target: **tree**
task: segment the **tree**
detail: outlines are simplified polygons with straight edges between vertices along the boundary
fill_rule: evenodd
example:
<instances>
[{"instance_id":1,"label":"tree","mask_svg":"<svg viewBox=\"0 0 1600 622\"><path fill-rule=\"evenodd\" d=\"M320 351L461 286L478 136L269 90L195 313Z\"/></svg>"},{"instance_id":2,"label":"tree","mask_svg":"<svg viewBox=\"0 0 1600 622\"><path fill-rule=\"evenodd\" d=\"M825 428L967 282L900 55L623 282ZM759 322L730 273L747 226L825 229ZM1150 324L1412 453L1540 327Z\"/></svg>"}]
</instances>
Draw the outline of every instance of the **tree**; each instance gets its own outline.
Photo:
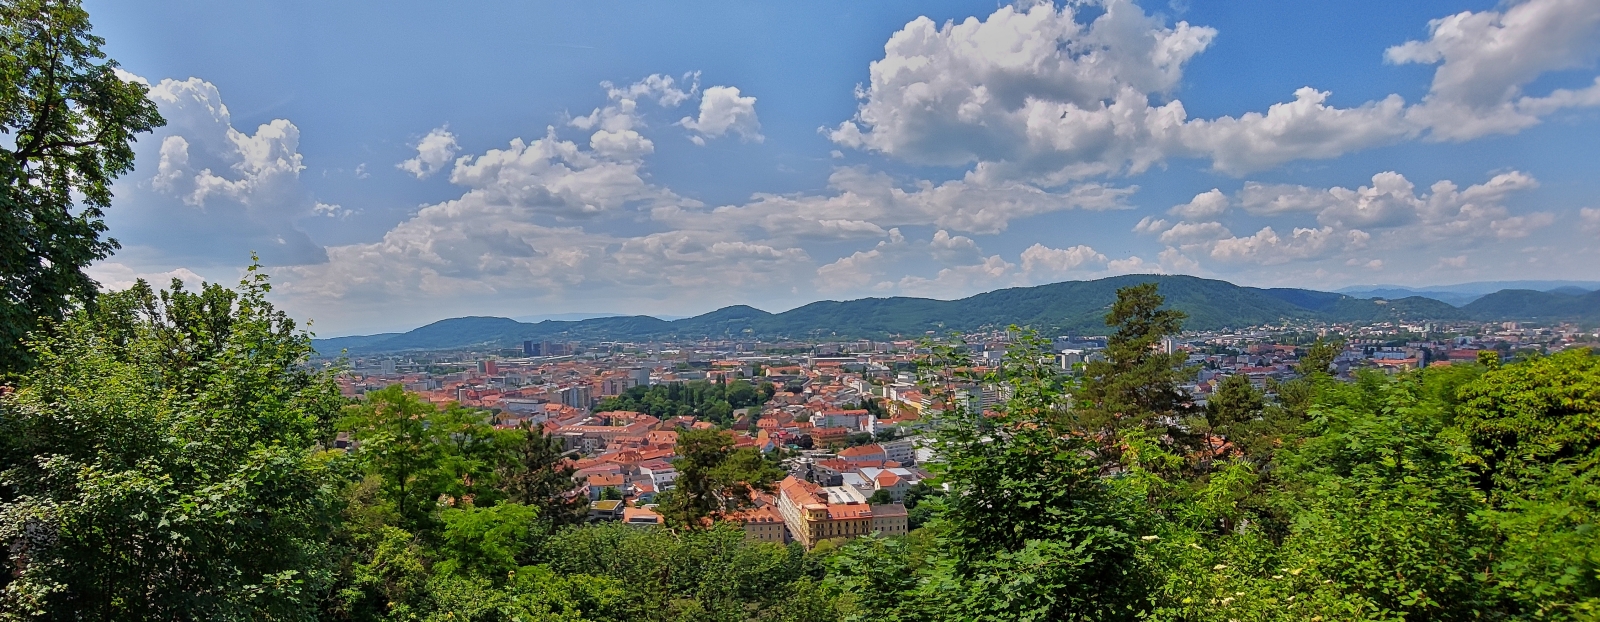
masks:
<instances>
[{"instance_id":1,"label":"tree","mask_svg":"<svg viewBox=\"0 0 1600 622\"><path fill-rule=\"evenodd\" d=\"M575 468L564 458L560 440L546 435L541 427L525 424L507 437L510 444L505 457L500 463L498 480L501 490L508 500L537 508L540 519L556 527L582 523L587 519L589 505L587 497L573 493L580 484L574 478Z\"/></svg>"},{"instance_id":2,"label":"tree","mask_svg":"<svg viewBox=\"0 0 1600 622\"><path fill-rule=\"evenodd\" d=\"M1104 322L1115 329L1108 339L1104 359L1091 361L1086 365L1082 384L1074 395L1077 403L1072 410L1075 428L1099 442L1098 451L1109 465L1120 460L1124 434L1128 429L1150 427L1159 428L1156 437L1182 439L1187 435L1176 425L1187 412L1190 398L1178 385L1191 374L1182 366L1187 356L1181 352L1163 354L1156 350L1163 337L1179 333L1186 315L1179 311L1161 308L1165 300L1157 292L1156 282L1118 288L1117 297Z\"/></svg>"},{"instance_id":3,"label":"tree","mask_svg":"<svg viewBox=\"0 0 1600 622\"><path fill-rule=\"evenodd\" d=\"M192 294L175 280L171 290L157 293L141 281L128 291L105 295L95 310L77 310L55 333L32 344L39 365L19 377L15 394L0 399L0 434L6 449L0 456L0 541L7 543L0 575L0 612L20 618L92 620L165 619L274 619L311 617L333 573L327 540L338 515L334 455L320 450L320 436L343 402L329 375L309 370L310 338L266 300L267 280L253 266L236 292L211 284Z\"/></svg>"},{"instance_id":4,"label":"tree","mask_svg":"<svg viewBox=\"0 0 1600 622\"><path fill-rule=\"evenodd\" d=\"M392 385L379 391L368 393L366 403L350 407L344 424L358 443L355 456L368 472L380 479L380 495L402 519L400 527L414 532L431 526L438 498L451 483L441 467L447 456L439 428L429 425L429 417L438 411L432 404L405 390L401 385Z\"/></svg>"},{"instance_id":5,"label":"tree","mask_svg":"<svg viewBox=\"0 0 1600 622\"><path fill-rule=\"evenodd\" d=\"M76 0L10 0L0 4L0 34L6 52L0 55L0 131L12 137L10 146L0 146L0 308L0 376L17 373L31 366L33 353L22 345L26 335L63 319L74 308L94 301L98 285L82 271L90 263L107 257L120 246L114 239L104 238L103 210L111 204L111 181L133 169L134 155L131 145L136 135L164 124L144 85L124 80L116 74L117 63L100 51L104 40L92 34L88 16Z\"/></svg>"},{"instance_id":6,"label":"tree","mask_svg":"<svg viewBox=\"0 0 1600 622\"><path fill-rule=\"evenodd\" d=\"M1298 370L1302 375L1309 376L1316 374L1327 374L1334 361L1343 349L1344 343L1343 339L1325 340L1319 336L1313 344L1308 347L1306 353L1299 361Z\"/></svg>"},{"instance_id":7,"label":"tree","mask_svg":"<svg viewBox=\"0 0 1600 622\"><path fill-rule=\"evenodd\" d=\"M1073 406L1048 358L1049 342L1025 331L1015 336L1002 364L983 379L984 384L1004 385L1011 397L991 413L976 413L959 405L944 414L937 430L936 450L946 463L941 478L951 488L939 517L951 574L947 579L929 578L928 586L951 583L939 589L947 619L1002 620L1124 619L1132 616L1141 583L1136 559L1135 504L1101 473L1102 466L1092 451L1097 444L1070 429L1073 420L1065 416ZM966 366L959 354L952 364Z\"/></svg>"},{"instance_id":8,"label":"tree","mask_svg":"<svg viewBox=\"0 0 1600 622\"><path fill-rule=\"evenodd\" d=\"M893 503L893 498L888 490L880 489L873 492L873 493L868 499L868 503L874 505L879 505Z\"/></svg>"},{"instance_id":9,"label":"tree","mask_svg":"<svg viewBox=\"0 0 1600 622\"><path fill-rule=\"evenodd\" d=\"M784 472L753 448L733 448L733 438L717 430L688 430L680 434L677 445L679 457L672 462L679 473L674 489L663 494L658 508L669 524L675 527L693 529L701 526L703 519L712 518L747 507L752 503L751 494L758 490L770 490L774 481L783 476Z\"/></svg>"}]
</instances>

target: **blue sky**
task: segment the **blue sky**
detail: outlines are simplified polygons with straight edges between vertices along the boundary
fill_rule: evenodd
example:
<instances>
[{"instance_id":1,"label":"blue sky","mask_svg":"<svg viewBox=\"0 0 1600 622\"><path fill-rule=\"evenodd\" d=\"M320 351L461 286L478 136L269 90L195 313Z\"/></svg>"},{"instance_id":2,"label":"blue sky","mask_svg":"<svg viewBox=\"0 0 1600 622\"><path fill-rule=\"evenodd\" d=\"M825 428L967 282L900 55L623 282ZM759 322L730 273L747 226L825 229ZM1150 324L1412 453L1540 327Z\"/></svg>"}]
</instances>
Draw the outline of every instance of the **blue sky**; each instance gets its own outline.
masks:
<instances>
[{"instance_id":1,"label":"blue sky","mask_svg":"<svg viewBox=\"0 0 1600 622\"><path fill-rule=\"evenodd\" d=\"M1594 279L1600 262L1600 68L1600 6L1590 0L1495 2L1090 2L1069 4L926 2L711 3L707 2L145 2L85 2L128 80L145 80L171 124L139 142L138 169L120 181L108 221L124 249L92 271L108 287L173 275L231 282L255 250L271 268L279 302L323 336L400 329L451 316L599 312L689 315L740 302L775 311L823 298L906 295L952 298L999 288L1135 272L1188 273L1251 285L1332 288L1365 283L1421 285L1495 279Z\"/></svg>"}]
</instances>

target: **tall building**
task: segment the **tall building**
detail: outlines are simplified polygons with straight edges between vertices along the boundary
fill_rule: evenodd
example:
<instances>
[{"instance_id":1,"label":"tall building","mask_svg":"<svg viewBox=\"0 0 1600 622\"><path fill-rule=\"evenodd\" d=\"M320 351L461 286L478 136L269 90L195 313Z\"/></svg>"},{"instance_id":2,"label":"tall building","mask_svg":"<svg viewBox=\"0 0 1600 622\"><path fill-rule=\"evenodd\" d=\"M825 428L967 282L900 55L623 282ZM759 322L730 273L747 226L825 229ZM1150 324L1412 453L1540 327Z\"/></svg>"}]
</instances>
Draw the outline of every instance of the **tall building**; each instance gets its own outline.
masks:
<instances>
[{"instance_id":1,"label":"tall building","mask_svg":"<svg viewBox=\"0 0 1600 622\"><path fill-rule=\"evenodd\" d=\"M531 340L527 340L523 342L523 354L530 357L543 355L542 344Z\"/></svg>"},{"instance_id":2,"label":"tall building","mask_svg":"<svg viewBox=\"0 0 1600 622\"><path fill-rule=\"evenodd\" d=\"M575 408L586 409L591 407L592 397L592 390L590 385L584 384L580 384L561 389L560 395L563 404Z\"/></svg>"},{"instance_id":3,"label":"tall building","mask_svg":"<svg viewBox=\"0 0 1600 622\"><path fill-rule=\"evenodd\" d=\"M491 376L498 375L499 372L497 362L494 360L483 360L478 362L478 371L483 374Z\"/></svg>"}]
</instances>

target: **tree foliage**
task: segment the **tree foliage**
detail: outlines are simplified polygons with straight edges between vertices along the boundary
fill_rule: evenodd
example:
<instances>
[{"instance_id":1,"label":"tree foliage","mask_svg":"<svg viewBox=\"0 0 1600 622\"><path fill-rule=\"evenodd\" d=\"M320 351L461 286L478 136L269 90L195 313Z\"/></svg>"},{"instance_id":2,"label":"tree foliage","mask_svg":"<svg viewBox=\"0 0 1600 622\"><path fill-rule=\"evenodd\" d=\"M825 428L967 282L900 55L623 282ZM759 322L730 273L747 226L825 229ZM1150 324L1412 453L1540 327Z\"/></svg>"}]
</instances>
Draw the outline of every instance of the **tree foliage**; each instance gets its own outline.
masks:
<instances>
[{"instance_id":1,"label":"tree foliage","mask_svg":"<svg viewBox=\"0 0 1600 622\"><path fill-rule=\"evenodd\" d=\"M327 556L338 507L332 466L318 444L342 403L328 375L308 371L309 338L264 299L269 287L254 267L236 292L210 284L195 293L178 283L158 294L142 281L129 291L106 296L96 310L76 313L54 336L33 344L39 365L20 378L15 394L0 401L0 437L4 437L0 538L9 544L0 609L14 616L49 619L233 619L309 616L333 573Z\"/></svg>"},{"instance_id":2,"label":"tree foliage","mask_svg":"<svg viewBox=\"0 0 1600 622\"><path fill-rule=\"evenodd\" d=\"M73 308L94 300L98 285L82 271L91 263L109 256L119 245L114 239L104 237L103 210L110 205L112 180L132 170L134 136L164 124L143 83L124 81L116 72L117 65L100 50L105 41L92 34L88 16L77 0L8 0L0 3L0 35L5 51L0 54L0 132L10 136L9 145L0 147L0 308L0 375L21 372L33 362L33 353L22 344L26 335L63 319Z\"/></svg>"}]
</instances>

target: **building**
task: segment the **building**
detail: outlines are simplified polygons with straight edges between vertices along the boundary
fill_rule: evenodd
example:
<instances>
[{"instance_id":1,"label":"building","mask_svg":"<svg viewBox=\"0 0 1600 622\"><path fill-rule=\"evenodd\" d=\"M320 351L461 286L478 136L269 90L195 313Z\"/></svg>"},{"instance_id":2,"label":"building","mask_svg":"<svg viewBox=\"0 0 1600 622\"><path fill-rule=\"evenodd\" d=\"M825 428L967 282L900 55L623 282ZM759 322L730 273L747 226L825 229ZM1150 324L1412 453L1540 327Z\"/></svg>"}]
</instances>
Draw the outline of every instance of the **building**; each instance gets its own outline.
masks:
<instances>
[{"instance_id":1,"label":"building","mask_svg":"<svg viewBox=\"0 0 1600 622\"><path fill-rule=\"evenodd\" d=\"M764 506L740 513L729 518L742 523L747 539L778 544L786 544L789 540L788 530L785 521L780 513L773 506Z\"/></svg>"},{"instance_id":2,"label":"building","mask_svg":"<svg viewBox=\"0 0 1600 622\"><path fill-rule=\"evenodd\" d=\"M888 461L896 462L902 465L909 465L915 463L915 448L912 439L903 439L893 441L877 443L883 450Z\"/></svg>"},{"instance_id":3,"label":"building","mask_svg":"<svg viewBox=\"0 0 1600 622\"><path fill-rule=\"evenodd\" d=\"M590 385L584 384L580 384L561 389L560 394L563 405L581 409L588 409L592 404L592 389Z\"/></svg>"},{"instance_id":4,"label":"building","mask_svg":"<svg viewBox=\"0 0 1600 622\"><path fill-rule=\"evenodd\" d=\"M658 459L641 462L636 468L640 476L649 478L657 490L669 490L674 487L678 474L673 465L665 460Z\"/></svg>"},{"instance_id":5,"label":"building","mask_svg":"<svg viewBox=\"0 0 1600 622\"><path fill-rule=\"evenodd\" d=\"M523 354L530 357L537 356L542 356L543 349L541 343L529 340L523 342Z\"/></svg>"},{"instance_id":6,"label":"building","mask_svg":"<svg viewBox=\"0 0 1600 622\"><path fill-rule=\"evenodd\" d=\"M664 517L649 508L624 507L622 511L622 522L629 526L640 528L647 528L664 524Z\"/></svg>"},{"instance_id":7,"label":"building","mask_svg":"<svg viewBox=\"0 0 1600 622\"><path fill-rule=\"evenodd\" d=\"M821 540L838 539L849 539L876 532L904 534L906 530L905 508L896 504L874 506L869 504L859 490L849 486L824 487L790 476L780 483L777 507L791 538L810 550ZM883 514L875 520L875 513Z\"/></svg>"},{"instance_id":8,"label":"building","mask_svg":"<svg viewBox=\"0 0 1600 622\"><path fill-rule=\"evenodd\" d=\"M899 503L872 506L872 532L887 536L905 535L908 531L909 524L908 519L908 513L905 507Z\"/></svg>"},{"instance_id":9,"label":"building","mask_svg":"<svg viewBox=\"0 0 1600 622\"><path fill-rule=\"evenodd\" d=\"M615 521L623 519L626 507L623 501L617 500L605 500L591 502L588 520L592 522Z\"/></svg>"}]
</instances>

